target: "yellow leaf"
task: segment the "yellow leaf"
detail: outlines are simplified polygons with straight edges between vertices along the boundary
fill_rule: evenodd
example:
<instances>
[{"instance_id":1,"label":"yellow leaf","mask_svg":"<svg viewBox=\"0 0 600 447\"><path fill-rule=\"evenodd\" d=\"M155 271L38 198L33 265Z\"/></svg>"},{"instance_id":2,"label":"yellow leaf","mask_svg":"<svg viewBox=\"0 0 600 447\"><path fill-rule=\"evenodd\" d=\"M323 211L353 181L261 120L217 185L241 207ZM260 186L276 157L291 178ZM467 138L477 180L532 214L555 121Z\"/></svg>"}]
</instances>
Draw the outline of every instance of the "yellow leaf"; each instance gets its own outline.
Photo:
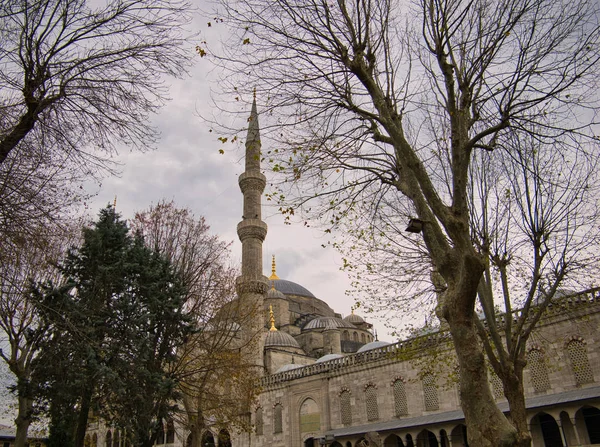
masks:
<instances>
[{"instance_id":1,"label":"yellow leaf","mask_svg":"<svg viewBox=\"0 0 600 447\"><path fill-rule=\"evenodd\" d=\"M251 39L247 38L243 40L243 44L245 45L250 44L250 40Z\"/></svg>"},{"instance_id":2,"label":"yellow leaf","mask_svg":"<svg viewBox=\"0 0 600 447\"><path fill-rule=\"evenodd\" d=\"M220 154L224 154L224 150L222 149L220 149L219 152Z\"/></svg>"}]
</instances>

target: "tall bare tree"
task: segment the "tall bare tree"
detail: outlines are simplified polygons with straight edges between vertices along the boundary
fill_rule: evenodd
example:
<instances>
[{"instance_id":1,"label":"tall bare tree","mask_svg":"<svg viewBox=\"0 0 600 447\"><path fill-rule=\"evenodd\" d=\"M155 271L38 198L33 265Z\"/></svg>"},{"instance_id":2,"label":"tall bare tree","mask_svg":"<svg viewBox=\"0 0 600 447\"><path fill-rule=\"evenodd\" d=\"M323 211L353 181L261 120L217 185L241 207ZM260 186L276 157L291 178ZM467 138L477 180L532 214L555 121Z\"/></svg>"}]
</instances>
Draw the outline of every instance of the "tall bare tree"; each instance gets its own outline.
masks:
<instances>
[{"instance_id":1,"label":"tall bare tree","mask_svg":"<svg viewBox=\"0 0 600 447\"><path fill-rule=\"evenodd\" d=\"M210 229L203 217L197 218L189 209L178 208L174 202L164 200L144 211L137 212L131 224L133 229L142 233L147 244L167 256L183 280L187 292L186 307L195 320L199 330L189 336L184 346L180 347L177 361L172 367L179 369L182 379L179 385L183 395L183 413L179 415L190 432L189 447L200 447L202 433L209 427L227 427L245 431L249 430L248 408L255 395L257 375L254 359L249 360L245 354L246 344L253 341L241 337L240 327L249 326L249 320L259 318L249 309L244 309L236 298L235 285L238 270L230 265L229 245L210 233Z\"/></svg>"},{"instance_id":2,"label":"tall bare tree","mask_svg":"<svg viewBox=\"0 0 600 447\"><path fill-rule=\"evenodd\" d=\"M17 408L15 446L22 447L26 446L28 429L37 416L35 405L38 396L38 383L35 383L34 373L35 361L48 336L48 326L39 316L29 298L34 291L35 284L41 282L55 281L61 276L56 267L59 259L67 248L67 241L72 241L67 231L53 234L46 234L42 241L40 236L35 243L18 245L3 242L0 246L1 259L0 268L0 338L5 349L0 350L0 358L6 363L16 382L14 391L17 399Z\"/></svg>"},{"instance_id":3,"label":"tall bare tree","mask_svg":"<svg viewBox=\"0 0 600 447\"><path fill-rule=\"evenodd\" d=\"M422 223L424 247L438 276L437 312L448 323L459 362L461 398L471 446L502 446L529 445L529 439L516 429L496 407L488 385L483 347L477 342L477 319L474 309L488 260L472 237L469 180L473 157L483 150L494 156L500 142L511 136L533 135L540 142L557 141L575 151L593 136L594 113L598 105L599 15L597 2L582 0L567 3L544 0L426 0L411 2L388 0L360 0L356 2L243 0L223 3L225 18L232 26L232 40L216 60L223 68L239 75L226 78L222 85L229 85L232 100L244 92L244 86L257 86L257 97L266 99L267 116L273 114L275 148L264 156L275 171L286 174L283 190L270 198L280 200L283 211L292 214L301 210L317 213L335 224L343 220L348 211L356 207L364 194L395 194Z\"/></svg>"},{"instance_id":4,"label":"tall bare tree","mask_svg":"<svg viewBox=\"0 0 600 447\"><path fill-rule=\"evenodd\" d=\"M94 4L85 0L40 0L32 1L10 0L0 4L0 164L24 142L44 149L66 153L72 169L74 165L90 174L111 166L109 158L116 150L116 144L128 144L143 150L153 143L156 133L149 125L148 116L160 107L166 98L165 75L179 76L184 73L190 59L184 52L185 32L184 28L189 19L189 3L177 0L111 0Z\"/></svg>"}]
</instances>

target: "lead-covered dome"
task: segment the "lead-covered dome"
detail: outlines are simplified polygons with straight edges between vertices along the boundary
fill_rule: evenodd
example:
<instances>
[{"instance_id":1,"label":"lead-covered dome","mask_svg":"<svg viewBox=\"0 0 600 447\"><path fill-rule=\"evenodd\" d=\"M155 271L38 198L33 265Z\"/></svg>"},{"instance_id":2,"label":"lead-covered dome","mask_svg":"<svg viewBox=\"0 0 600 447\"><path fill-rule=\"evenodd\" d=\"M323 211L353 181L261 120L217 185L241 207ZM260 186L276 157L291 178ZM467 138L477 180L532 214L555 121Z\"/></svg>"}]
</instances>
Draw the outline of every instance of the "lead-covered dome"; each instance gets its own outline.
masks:
<instances>
[{"instance_id":1,"label":"lead-covered dome","mask_svg":"<svg viewBox=\"0 0 600 447\"><path fill-rule=\"evenodd\" d=\"M297 341L289 334L285 332L274 330L268 332L265 341L265 347L292 347L296 348L301 349L301 348Z\"/></svg>"},{"instance_id":2,"label":"lead-covered dome","mask_svg":"<svg viewBox=\"0 0 600 447\"><path fill-rule=\"evenodd\" d=\"M355 325L359 325L365 323L365 320L361 317L360 316L353 313L351 313L351 314L344 318L344 321Z\"/></svg>"},{"instance_id":3,"label":"lead-covered dome","mask_svg":"<svg viewBox=\"0 0 600 447\"><path fill-rule=\"evenodd\" d=\"M294 282L286 280L280 279L270 279L274 287L279 291L286 295L291 295L302 296L312 298L317 298L309 290L302 286Z\"/></svg>"},{"instance_id":4,"label":"lead-covered dome","mask_svg":"<svg viewBox=\"0 0 600 447\"><path fill-rule=\"evenodd\" d=\"M360 348L357 351L357 353L363 352L371 350L390 345L390 343L382 341L374 341L364 345Z\"/></svg>"},{"instance_id":5,"label":"lead-covered dome","mask_svg":"<svg viewBox=\"0 0 600 447\"><path fill-rule=\"evenodd\" d=\"M318 317L309 321L303 328L303 330L308 330L321 329L328 330L342 328L355 328L352 324L345 321L340 318L334 317Z\"/></svg>"},{"instance_id":6,"label":"lead-covered dome","mask_svg":"<svg viewBox=\"0 0 600 447\"><path fill-rule=\"evenodd\" d=\"M344 356L340 354L335 354L331 353L333 354L328 354L323 356L318 359L317 359L315 363L321 363L336 359L343 358Z\"/></svg>"},{"instance_id":7,"label":"lead-covered dome","mask_svg":"<svg viewBox=\"0 0 600 447\"><path fill-rule=\"evenodd\" d=\"M286 364L279 368L275 373L279 373L288 371L300 368L306 365L303 365L291 363L292 364Z\"/></svg>"}]
</instances>

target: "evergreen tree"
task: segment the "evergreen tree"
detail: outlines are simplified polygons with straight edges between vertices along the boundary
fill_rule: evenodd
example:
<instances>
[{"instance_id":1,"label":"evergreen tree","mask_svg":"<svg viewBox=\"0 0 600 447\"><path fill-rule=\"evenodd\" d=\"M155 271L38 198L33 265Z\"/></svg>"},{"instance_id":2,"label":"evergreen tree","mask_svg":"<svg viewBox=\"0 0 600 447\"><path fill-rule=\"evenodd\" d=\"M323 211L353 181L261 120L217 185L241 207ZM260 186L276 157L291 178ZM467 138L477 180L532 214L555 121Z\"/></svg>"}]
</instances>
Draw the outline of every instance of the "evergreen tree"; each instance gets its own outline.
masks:
<instances>
[{"instance_id":1,"label":"evergreen tree","mask_svg":"<svg viewBox=\"0 0 600 447\"><path fill-rule=\"evenodd\" d=\"M43 316L52 324L52 336L40 359L40 373L46 376L46 398L49 402L48 412L58 436L70 432L76 447L83 445L90 410L122 430L134 445L151 447L163 419L167 417L177 396L178 370L173 367L176 349L191 330L191 320L183 308L185 292L182 284L169 263L161 254L146 247L141 236L131 237L126 223L110 206L101 211L97 222L83 230L83 243L80 248L71 250L61 268L67 285L59 289L47 286L38 303Z\"/></svg>"}]
</instances>

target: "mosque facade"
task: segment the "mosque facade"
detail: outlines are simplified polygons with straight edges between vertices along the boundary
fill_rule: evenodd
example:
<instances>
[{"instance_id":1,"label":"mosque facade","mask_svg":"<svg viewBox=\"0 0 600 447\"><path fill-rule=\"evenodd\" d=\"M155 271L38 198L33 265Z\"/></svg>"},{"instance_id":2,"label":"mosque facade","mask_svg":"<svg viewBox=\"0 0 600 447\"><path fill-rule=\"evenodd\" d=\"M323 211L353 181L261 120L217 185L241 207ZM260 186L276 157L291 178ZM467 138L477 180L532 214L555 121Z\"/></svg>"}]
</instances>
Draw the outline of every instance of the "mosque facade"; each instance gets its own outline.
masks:
<instances>
[{"instance_id":1,"label":"mosque facade","mask_svg":"<svg viewBox=\"0 0 600 447\"><path fill-rule=\"evenodd\" d=\"M370 323L354 312L344 317L300 284L278 277L273 258L271 277L263 276L262 246L268 228L261 218L261 198L265 185L265 177L260 171L260 135L255 102L252 108L246 145L246 169L238 181L244 197L244 212L237 231L242 244L242 270L237 282L239 300L257 308L265 319L258 319L257 327L241 329L261 332L260 343L254 344L250 354L263 371L258 395L250 410L252 431L240 433L229 427L210 426L202 436L202 447L449 447L468 446L464 416L460 407L457 368L448 334L444 332L424 332L411 339L390 343L376 340ZM600 446L600 289L565 296L552 305L532 336L527 351L528 366L523 372L529 425L534 447ZM186 447L188 436L184 429L171 426L157 444L166 447ZM489 371L490 386L500 409L509 412L500 379ZM120 447L106 440L106 428L90 431L97 446Z\"/></svg>"}]
</instances>

